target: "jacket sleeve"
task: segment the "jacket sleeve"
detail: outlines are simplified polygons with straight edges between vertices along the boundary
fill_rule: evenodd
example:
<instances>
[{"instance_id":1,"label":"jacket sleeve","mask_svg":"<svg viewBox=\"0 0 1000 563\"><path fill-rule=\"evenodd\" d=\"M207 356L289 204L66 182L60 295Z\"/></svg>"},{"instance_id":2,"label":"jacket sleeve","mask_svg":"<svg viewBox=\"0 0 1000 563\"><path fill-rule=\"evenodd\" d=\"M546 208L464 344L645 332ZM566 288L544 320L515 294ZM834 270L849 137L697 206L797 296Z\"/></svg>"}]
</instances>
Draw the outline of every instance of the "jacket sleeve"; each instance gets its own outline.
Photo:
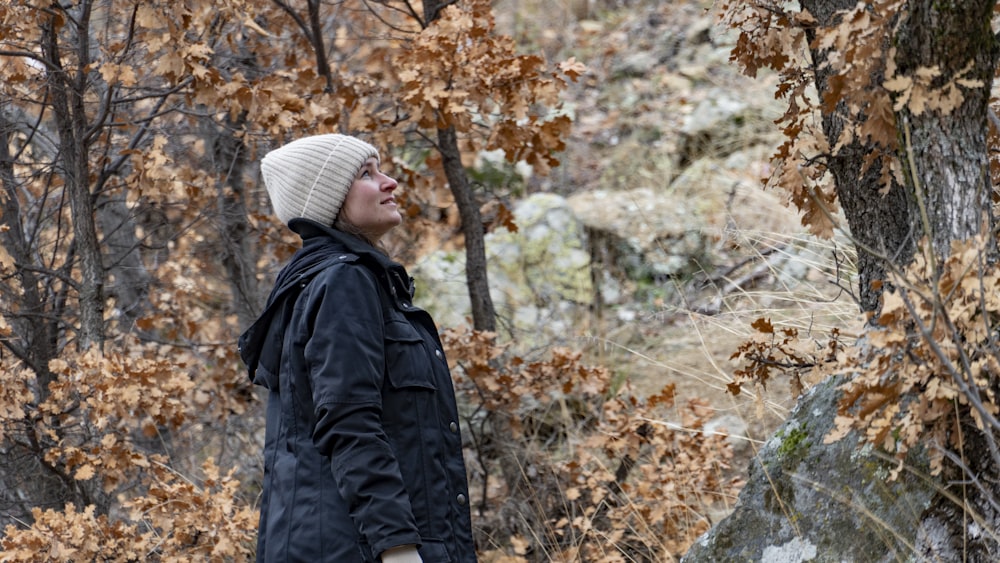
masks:
<instances>
[{"instance_id":1,"label":"jacket sleeve","mask_svg":"<svg viewBox=\"0 0 1000 563\"><path fill-rule=\"evenodd\" d=\"M334 478L361 536L365 538L376 555L393 546L421 543L399 466L382 427L382 391L385 363L383 325L379 290L374 275L363 266L344 264L330 268L311 283L307 305L310 335L305 346L305 359L311 385L316 423L312 438L320 453L330 457Z\"/></svg>"}]
</instances>

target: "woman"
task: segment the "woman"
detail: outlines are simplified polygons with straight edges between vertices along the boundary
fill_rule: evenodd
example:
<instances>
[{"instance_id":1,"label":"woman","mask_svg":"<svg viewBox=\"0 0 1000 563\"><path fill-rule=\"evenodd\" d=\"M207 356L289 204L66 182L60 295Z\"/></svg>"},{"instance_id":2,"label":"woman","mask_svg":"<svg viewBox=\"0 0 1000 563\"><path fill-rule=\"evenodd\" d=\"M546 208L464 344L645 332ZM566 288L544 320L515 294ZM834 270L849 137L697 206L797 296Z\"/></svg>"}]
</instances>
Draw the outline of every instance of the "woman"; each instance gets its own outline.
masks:
<instances>
[{"instance_id":1,"label":"woman","mask_svg":"<svg viewBox=\"0 0 1000 563\"><path fill-rule=\"evenodd\" d=\"M393 195L398 183L379 170L379 154L373 146L353 137L333 134L302 138L265 155L260 167L276 216L302 238L302 247L280 272L262 315L240 338L240 352L253 382L269 389L264 457L265 465L257 554L258 562L475 562L466 479L454 389L435 325L428 313L412 305L413 285L404 268L374 248L380 238L403 221Z\"/></svg>"}]
</instances>

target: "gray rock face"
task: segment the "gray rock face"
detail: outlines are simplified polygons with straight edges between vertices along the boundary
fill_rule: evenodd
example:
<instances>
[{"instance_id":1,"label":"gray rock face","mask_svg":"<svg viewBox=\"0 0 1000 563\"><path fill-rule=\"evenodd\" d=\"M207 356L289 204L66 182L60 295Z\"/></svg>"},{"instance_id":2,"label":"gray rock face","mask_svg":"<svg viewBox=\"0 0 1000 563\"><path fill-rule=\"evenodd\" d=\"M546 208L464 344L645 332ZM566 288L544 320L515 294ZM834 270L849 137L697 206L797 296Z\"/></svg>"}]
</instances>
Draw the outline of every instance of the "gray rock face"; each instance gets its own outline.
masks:
<instances>
[{"instance_id":1,"label":"gray rock face","mask_svg":"<svg viewBox=\"0 0 1000 563\"><path fill-rule=\"evenodd\" d=\"M518 202L512 211L519 230L515 233L500 229L488 234L485 241L492 299L504 329L511 333L526 332L545 335L566 335L584 312L594 295L591 279L590 256L586 249L584 229L562 196L540 192ZM465 257L463 252L438 252L426 257L411 268L417 280L423 280L432 291L421 295L420 304L429 310L443 327L463 326L470 313L469 299L464 277Z\"/></svg>"},{"instance_id":2,"label":"gray rock face","mask_svg":"<svg viewBox=\"0 0 1000 563\"><path fill-rule=\"evenodd\" d=\"M636 185L627 189L602 189L579 192L567 198L551 193L536 193L514 204L512 211L519 229L515 234L499 229L488 234L485 241L492 297L506 334L529 332L538 335L565 338L596 303L629 307L636 302L637 286L654 287L668 294L675 288L671 280L683 281L728 259L719 253L732 219L728 204L761 210L758 218L745 210L740 212L752 220L752 228L777 234L798 223L793 212L783 208L772 195L741 182L733 168L741 166L737 155L743 154L748 161L758 157L750 152L739 152L725 162L704 158L688 167L667 186ZM423 257L410 268L418 281L419 303L428 309L443 327L466 326L470 311L465 275L465 257L462 251L439 251ZM771 267L786 285L805 274L804 267L793 264L791 252L775 253ZM656 177L650 184L668 179Z\"/></svg>"},{"instance_id":3,"label":"gray rock face","mask_svg":"<svg viewBox=\"0 0 1000 563\"><path fill-rule=\"evenodd\" d=\"M487 256L490 268L491 294L498 313L514 331L526 331L538 334L566 335L579 317L578 306L586 307L593 299L590 260L584 240L583 228L563 197L548 193L537 193L516 204L513 211L519 230L515 234L505 230L495 231L486 236Z\"/></svg>"},{"instance_id":4,"label":"gray rock face","mask_svg":"<svg viewBox=\"0 0 1000 563\"><path fill-rule=\"evenodd\" d=\"M636 279L676 276L688 273L693 269L710 263L712 241L705 228L704 214L688 201L675 195L643 187L625 191L598 190L576 194L569 199L569 204L581 222L591 230L591 236L602 236L607 239L601 243L611 254L612 265L623 272L627 278Z\"/></svg>"},{"instance_id":5,"label":"gray rock face","mask_svg":"<svg viewBox=\"0 0 1000 563\"><path fill-rule=\"evenodd\" d=\"M730 154L758 141L770 138L774 135L773 119L780 115L780 107L772 101L756 100L752 104L747 100L721 90L713 92L695 107L694 111L686 116L680 130L680 142L679 151L682 161L692 162L705 156L721 157Z\"/></svg>"},{"instance_id":6,"label":"gray rock face","mask_svg":"<svg viewBox=\"0 0 1000 563\"><path fill-rule=\"evenodd\" d=\"M823 438L831 430L841 392L836 388L841 379L832 379L815 386L800 401L787 420L764 445L753 460L746 485L732 514L717 524L697 541L682 559L683 563L746 561L775 563L822 562L879 562L919 560L913 551L922 514L934 497L934 485L903 469L895 482L887 478L896 465L873 454L870 445L859 449L858 435L853 432L835 444L823 445ZM928 470L920 459L906 460L924 473Z\"/></svg>"}]
</instances>

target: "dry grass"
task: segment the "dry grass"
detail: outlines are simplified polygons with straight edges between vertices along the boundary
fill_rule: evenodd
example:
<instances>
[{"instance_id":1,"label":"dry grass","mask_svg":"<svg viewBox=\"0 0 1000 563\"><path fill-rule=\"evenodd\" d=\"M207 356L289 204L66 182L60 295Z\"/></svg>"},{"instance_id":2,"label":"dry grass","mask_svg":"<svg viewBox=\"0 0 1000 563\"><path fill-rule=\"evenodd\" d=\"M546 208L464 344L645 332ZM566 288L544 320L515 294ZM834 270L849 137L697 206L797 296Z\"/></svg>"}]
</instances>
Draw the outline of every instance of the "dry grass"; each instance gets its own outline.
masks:
<instances>
[{"instance_id":1,"label":"dry grass","mask_svg":"<svg viewBox=\"0 0 1000 563\"><path fill-rule=\"evenodd\" d=\"M703 399L715 412L716 426L705 428L704 432L722 432L728 434L736 454L729 477L739 478L757 449L783 421L797 400L792 387L786 380L773 381L766 390L745 387L738 397L725 390L737 365L730 358L739 345L753 335L752 320L763 317L770 319L775 325L798 328L803 337L822 343L835 327L843 334L857 333L862 322L856 303L839 286L849 284L850 261L841 254L841 245L817 241L807 236L791 237L748 231L738 231L739 236L746 238L748 249L780 248L767 255L757 252L742 270L764 269L765 273L751 286L738 288L723 296L716 287L693 293L699 301L663 304L627 322L619 322L614 318L581 342L592 361L615 371L619 377L628 379L639 394L654 393L670 382L677 386L678 407L690 399ZM786 254L796 260L795 268L805 273L799 279L787 279L784 272L769 265L775 254ZM663 413L661 422L681 432L692 431L679 425L680 413L676 407ZM697 310L706 302L716 303L711 315ZM717 521L729 512L715 508L711 520Z\"/></svg>"}]
</instances>

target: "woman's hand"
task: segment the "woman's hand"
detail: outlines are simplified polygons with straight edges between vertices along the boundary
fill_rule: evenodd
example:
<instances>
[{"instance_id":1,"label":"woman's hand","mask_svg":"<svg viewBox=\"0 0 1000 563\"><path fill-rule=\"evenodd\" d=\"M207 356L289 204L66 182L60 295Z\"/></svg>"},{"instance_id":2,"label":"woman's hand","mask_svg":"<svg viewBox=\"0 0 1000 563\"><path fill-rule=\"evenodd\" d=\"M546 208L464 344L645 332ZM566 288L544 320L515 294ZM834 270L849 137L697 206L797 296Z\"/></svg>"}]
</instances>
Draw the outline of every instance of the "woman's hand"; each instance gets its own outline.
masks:
<instances>
[{"instance_id":1,"label":"woman's hand","mask_svg":"<svg viewBox=\"0 0 1000 563\"><path fill-rule=\"evenodd\" d=\"M388 549L382 553L381 558L382 563L424 563L418 552L416 546L410 545L405 545Z\"/></svg>"}]
</instances>

